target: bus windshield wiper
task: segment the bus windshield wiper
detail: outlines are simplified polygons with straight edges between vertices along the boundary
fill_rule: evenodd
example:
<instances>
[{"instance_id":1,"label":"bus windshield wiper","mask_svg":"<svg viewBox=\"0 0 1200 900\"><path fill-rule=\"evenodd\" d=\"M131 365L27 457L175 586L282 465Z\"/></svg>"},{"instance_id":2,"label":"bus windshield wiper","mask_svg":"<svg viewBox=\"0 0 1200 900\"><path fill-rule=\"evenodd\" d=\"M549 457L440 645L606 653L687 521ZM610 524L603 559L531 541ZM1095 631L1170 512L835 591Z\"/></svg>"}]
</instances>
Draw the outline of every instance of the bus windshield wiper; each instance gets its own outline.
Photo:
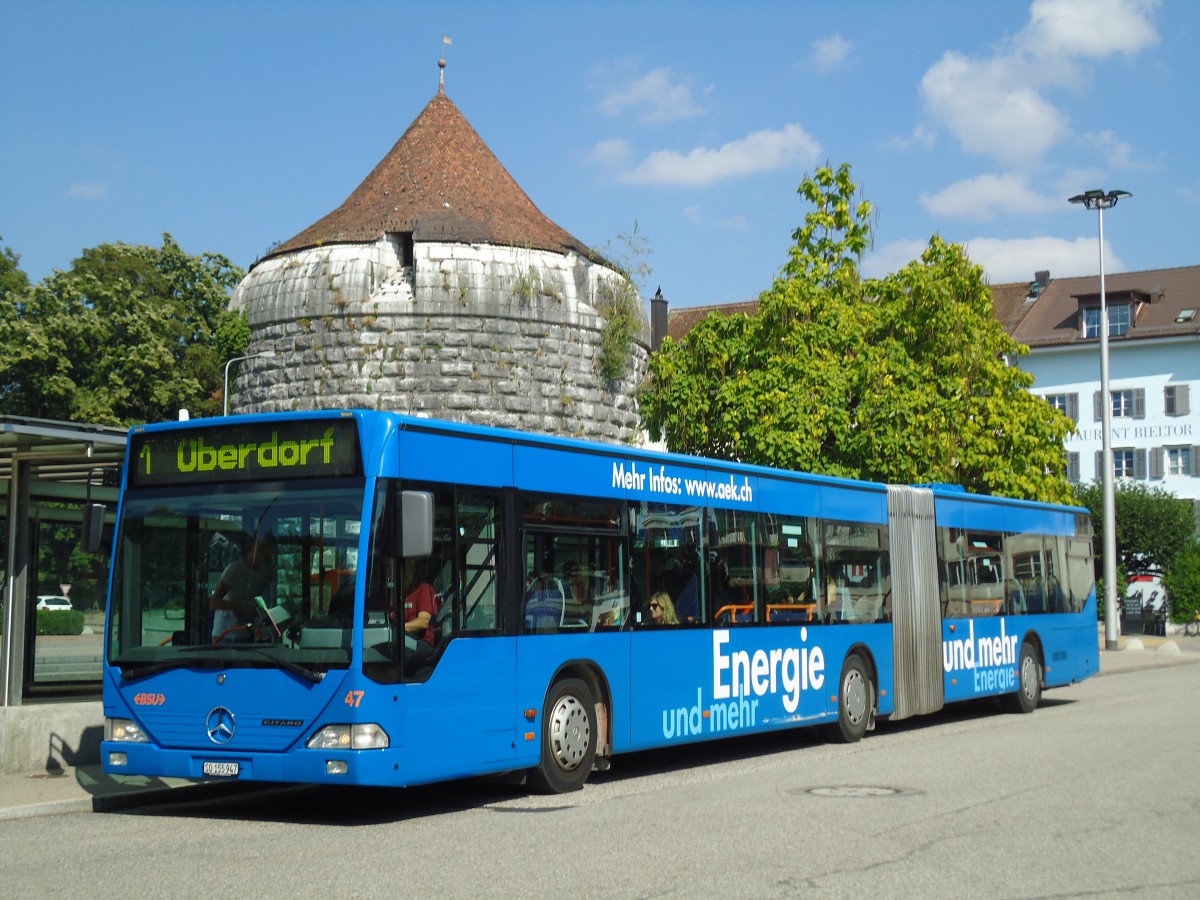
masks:
<instances>
[{"instance_id":1,"label":"bus windshield wiper","mask_svg":"<svg viewBox=\"0 0 1200 900\"><path fill-rule=\"evenodd\" d=\"M179 658L154 664L145 664L130 668L128 664L116 663L121 669L121 674L123 682L134 682L173 669L199 666L210 667L221 664L221 660L216 660L210 657L198 656Z\"/></svg>"},{"instance_id":2,"label":"bus windshield wiper","mask_svg":"<svg viewBox=\"0 0 1200 900\"><path fill-rule=\"evenodd\" d=\"M324 675L290 660L272 655L261 648L253 645L235 645L230 645L227 649L252 652L290 673L302 678L314 684L319 683L323 680Z\"/></svg>"},{"instance_id":3,"label":"bus windshield wiper","mask_svg":"<svg viewBox=\"0 0 1200 900\"><path fill-rule=\"evenodd\" d=\"M146 664L134 667L118 664L121 668L122 680L127 683L144 679L173 669L193 667L204 668L219 668L229 665L230 661L227 657L205 656L180 657L179 658L153 664ZM274 656L257 647L244 645L230 645L226 650L234 649L253 652L284 670L314 684L320 683L323 679L323 673L319 673L292 661Z\"/></svg>"}]
</instances>

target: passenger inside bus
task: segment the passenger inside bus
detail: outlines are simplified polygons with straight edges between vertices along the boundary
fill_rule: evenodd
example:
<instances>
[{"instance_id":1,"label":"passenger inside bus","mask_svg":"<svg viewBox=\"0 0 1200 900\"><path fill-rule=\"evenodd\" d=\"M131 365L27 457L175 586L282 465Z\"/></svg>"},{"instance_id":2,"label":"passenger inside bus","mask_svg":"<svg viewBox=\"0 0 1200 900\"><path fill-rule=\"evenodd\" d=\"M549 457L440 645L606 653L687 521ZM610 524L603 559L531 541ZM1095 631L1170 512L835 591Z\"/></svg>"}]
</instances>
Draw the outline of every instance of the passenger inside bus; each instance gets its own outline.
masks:
<instances>
[{"instance_id":1,"label":"passenger inside bus","mask_svg":"<svg viewBox=\"0 0 1200 900\"><path fill-rule=\"evenodd\" d=\"M830 576L827 580L825 610L826 621L833 623L850 621L853 617L853 613L849 589L844 578L840 573L840 566L830 566Z\"/></svg>"},{"instance_id":2,"label":"passenger inside bus","mask_svg":"<svg viewBox=\"0 0 1200 900\"><path fill-rule=\"evenodd\" d=\"M666 592L658 592L651 596L648 606L651 621L650 624L657 625L676 625L680 623L674 603Z\"/></svg>"},{"instance_id":3,"label":"passenger inside bus","mask_svg":"<svg viewBox=\"0 0 1200 900\"><path fill-rule=\"evenodd\" d=\"M579 565L574 562L567 562L563 567L563 582L569 593L569 598L577 604L591 604L591 591L588 581Z\"/></svg>"}]
</instances>

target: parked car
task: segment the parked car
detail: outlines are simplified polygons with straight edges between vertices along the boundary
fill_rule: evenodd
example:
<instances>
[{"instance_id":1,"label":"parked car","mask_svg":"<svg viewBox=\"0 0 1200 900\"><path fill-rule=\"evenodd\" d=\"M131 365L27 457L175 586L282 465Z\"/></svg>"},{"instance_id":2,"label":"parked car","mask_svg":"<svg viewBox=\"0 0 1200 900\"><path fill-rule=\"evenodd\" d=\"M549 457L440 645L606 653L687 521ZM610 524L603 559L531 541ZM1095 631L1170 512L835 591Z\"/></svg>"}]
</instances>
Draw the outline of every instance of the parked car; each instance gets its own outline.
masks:
<instances>
[{"instance_id":1,"label":"parked car","mask_svg":"<svg viewBox=\"0 0 1200 900\"><path fill-rule=\"evenodd\" d=\"M70 611L74 608L68 597L60 596L42 595L37 598L36 610L41 611Z\"/></svg>"}]
</instances>

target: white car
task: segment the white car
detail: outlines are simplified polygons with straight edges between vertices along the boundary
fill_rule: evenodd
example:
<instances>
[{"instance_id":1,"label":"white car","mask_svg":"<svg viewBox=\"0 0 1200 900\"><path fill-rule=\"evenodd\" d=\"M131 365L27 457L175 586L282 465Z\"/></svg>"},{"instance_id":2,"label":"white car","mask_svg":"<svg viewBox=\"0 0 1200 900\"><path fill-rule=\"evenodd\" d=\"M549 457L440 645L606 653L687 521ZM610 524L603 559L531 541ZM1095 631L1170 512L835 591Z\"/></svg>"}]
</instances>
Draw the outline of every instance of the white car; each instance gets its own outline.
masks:
<instances>
[{"instance_id":1,"label":"white car","mask_svg":"<svg viewBox=\"0 0 1200 900\"><path fill-rule=\"evenodd\" d=\"M74 608L68 597L60 596L41 595L37 599L36 610L43 611L70 611Z\"/></svg>"}]
</instances>

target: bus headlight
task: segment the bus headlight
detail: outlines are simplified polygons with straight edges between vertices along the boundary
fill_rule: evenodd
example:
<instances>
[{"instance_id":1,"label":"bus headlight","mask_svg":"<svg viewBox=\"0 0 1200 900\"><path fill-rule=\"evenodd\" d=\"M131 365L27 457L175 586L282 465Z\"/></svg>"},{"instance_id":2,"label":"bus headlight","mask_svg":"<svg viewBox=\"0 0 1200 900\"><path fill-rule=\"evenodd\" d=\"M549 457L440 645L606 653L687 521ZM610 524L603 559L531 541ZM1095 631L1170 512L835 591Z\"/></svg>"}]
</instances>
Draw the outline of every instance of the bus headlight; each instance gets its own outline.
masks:
<instances>
[{"instance_id":1,"label":"bus headlight","mask_svg":"<svg viewBox=\"0 0 1200 900\"><path fill-rule=\"evenodd\" d=\"M307 749L326 750L336 749L353 750L385 749L389 746L389 737L380 725L372 723L326 725L306 743Z\"/></svg>"},{"instance_id":2,"label":"bus headlight","mask_svg":"<svg viewBox=\"0 0 1200 900\"><path fill-rule=\"evenodd\" d=\"M115 742L148 742L149 738L137 723L123 718L106 718L104 740Z\"/></svg>"}]
</instances>

